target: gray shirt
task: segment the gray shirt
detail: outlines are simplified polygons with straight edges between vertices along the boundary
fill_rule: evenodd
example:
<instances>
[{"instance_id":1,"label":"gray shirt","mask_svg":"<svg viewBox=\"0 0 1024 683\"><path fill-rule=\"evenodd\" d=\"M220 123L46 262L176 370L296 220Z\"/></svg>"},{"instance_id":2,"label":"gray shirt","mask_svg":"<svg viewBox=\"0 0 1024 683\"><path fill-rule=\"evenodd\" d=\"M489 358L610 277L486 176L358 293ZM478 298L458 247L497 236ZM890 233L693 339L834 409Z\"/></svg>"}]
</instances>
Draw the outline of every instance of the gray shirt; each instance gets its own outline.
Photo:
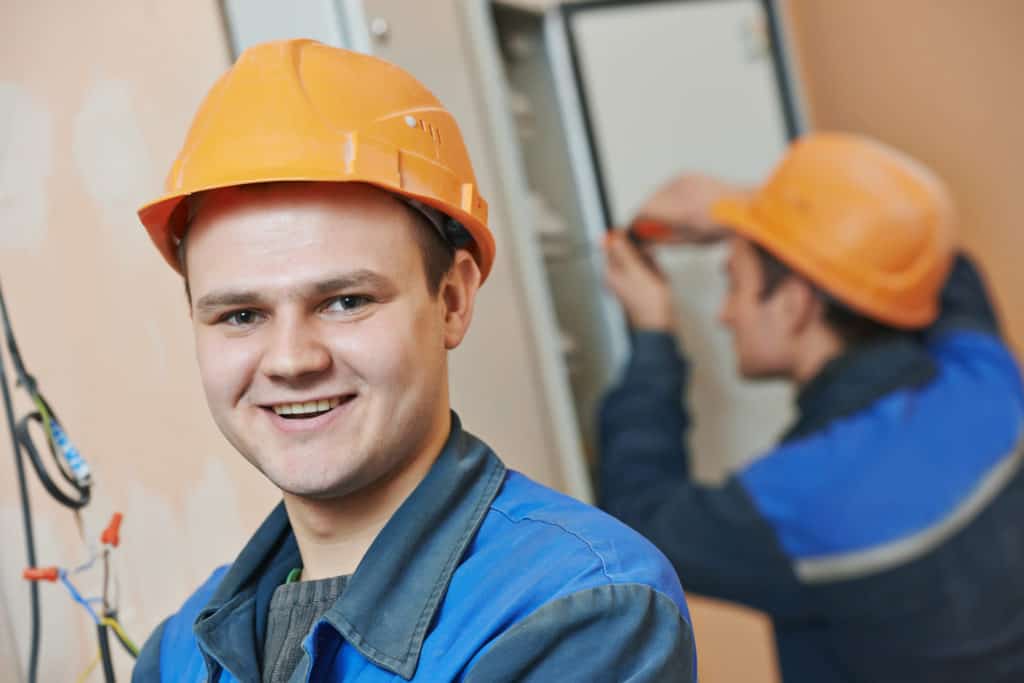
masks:
<instances>
[{"instance_id":1,"label":"gray shirt","mask_svg":"<svg viewBox=\"0 0 1024 683\"><path fill-rule=\"evenodd\" d=\"M264 649L262 683L287 683L303 655L302 643L313 625L334 603L342 595L350 576L339 576L315 581L300 581L281 585L274 591L269 608Z\"/></svg>"}]
</instances>

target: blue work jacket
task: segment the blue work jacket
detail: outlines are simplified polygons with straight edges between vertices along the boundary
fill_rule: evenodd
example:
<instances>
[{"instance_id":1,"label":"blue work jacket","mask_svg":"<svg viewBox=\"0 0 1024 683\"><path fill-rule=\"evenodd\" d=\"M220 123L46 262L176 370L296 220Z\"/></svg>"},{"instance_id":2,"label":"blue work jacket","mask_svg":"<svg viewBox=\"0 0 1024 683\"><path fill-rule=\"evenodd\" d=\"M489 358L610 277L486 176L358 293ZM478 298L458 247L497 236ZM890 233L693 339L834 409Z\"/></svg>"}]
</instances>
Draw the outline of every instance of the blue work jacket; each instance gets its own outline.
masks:
<instances>
[{"instance_id":1,"label":"blue work jacket","mask_svg":"<svg viewBox=\"0 0 1024 683\"><path fill-rule=\"evenodd\" d=\"M608 515L509 471L486 445L462 429L454 414L449 439L431 470L378 535L340 597L314 625L303 644L305 653L291 681L458 681L495 683L502 681L696 681L694 640L684 597L672 567L652 544ZM136 665L132 681L190 682L207 681L259 683L270 596L301 559L283 506L277 506L231 566L220 569L148 639Z\"/></svg>"},{"instance_id":2,"label":"blue work jacket","mask_svg":"<svg viewBox=\"0 0 1024 683\"><path fill-rule=\"evenodd\" d=\"M774 621L779 658L785 683L1021 683L1024 679L1024 475L1021 468L1024 389L1018 367L1001 338L983 284L969 261L960 257L943 291L941 316L934 326L915 337L899 336L850 351L828 364L798 395L798 419L776 446L717 486L698 485L689 476L684 438L689 422L681 400L688 370L671 336L644 332L635 337L632 358L621 384L604 400L601 416L601 505L655 542L673 562L686 590L739 602L767 612Z\"/></svg>"}]
</instances>

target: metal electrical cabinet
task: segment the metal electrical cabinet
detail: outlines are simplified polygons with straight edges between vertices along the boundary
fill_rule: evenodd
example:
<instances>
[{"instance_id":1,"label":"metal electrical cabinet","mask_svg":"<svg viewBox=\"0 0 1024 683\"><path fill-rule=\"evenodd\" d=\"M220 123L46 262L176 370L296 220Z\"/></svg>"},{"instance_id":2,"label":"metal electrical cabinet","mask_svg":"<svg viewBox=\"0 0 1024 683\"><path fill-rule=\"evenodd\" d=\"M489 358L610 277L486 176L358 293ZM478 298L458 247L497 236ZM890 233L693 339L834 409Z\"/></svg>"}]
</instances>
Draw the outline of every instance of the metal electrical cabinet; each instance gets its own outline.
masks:
<instances>
[{"instance_id":1,"label":"metal electrical cabinet","mask_svg":"<svg viewBox=\"0 0 1024 683\"><path fill-rule=\"evenodd\" d=\"M584 445L593 452L598 400L618 374L628 354L628 331L617 306L603 288L599 245L608 226L625 225L643 199L668 178L684 170L709 172L735 181L752 183L763 177L801 126L799 101L785 48L783 19L774 3L757 0L668 0L555 3L501 0L491 3L493 25L506 80L508 102L529 190L525 200L533 210L533 228L541 248ZM658 258L674 284L680 316L679 336L695 368L688 401L696 424L690 439L697 478L715 481L769 446L791 417L791 395L782 383L745 383L736 376L730 338L714 321L725 285L722 273L723 248L685 248L664 249Z\"/></svg>"}]
</instances>

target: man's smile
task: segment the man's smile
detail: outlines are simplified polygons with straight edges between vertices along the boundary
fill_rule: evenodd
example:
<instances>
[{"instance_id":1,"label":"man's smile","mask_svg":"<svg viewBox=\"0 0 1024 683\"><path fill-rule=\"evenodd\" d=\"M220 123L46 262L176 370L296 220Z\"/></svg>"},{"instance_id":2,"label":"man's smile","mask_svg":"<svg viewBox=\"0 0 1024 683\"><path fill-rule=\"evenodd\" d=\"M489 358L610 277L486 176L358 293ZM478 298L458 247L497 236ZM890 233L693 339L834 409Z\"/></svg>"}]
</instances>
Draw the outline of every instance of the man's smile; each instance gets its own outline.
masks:
<instances>
[{"instance_id":1,"label":"man's smile","mask_svg":"<svg viewBox=\"0 0 1024 683\"><path fill-rule=\"evenodd\" d=\"M262 406L267 410L273 411L276 415L290 420L315 418L332 411L339 406L352 400L357 395L350 393L323 398L277 403Z\"/></svg>"}]
</instances>

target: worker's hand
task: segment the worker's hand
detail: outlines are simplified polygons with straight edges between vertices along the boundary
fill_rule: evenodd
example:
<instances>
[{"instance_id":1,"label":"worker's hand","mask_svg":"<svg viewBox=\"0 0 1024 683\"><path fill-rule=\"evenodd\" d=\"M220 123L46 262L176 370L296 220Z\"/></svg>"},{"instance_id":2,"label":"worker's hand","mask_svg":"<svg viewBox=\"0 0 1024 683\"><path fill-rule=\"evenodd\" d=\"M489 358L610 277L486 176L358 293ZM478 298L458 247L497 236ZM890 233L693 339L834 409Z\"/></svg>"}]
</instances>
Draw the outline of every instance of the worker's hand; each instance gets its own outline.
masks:
<instances>
[{"instance_id":1,"label":"worker's hand","mask_svg":"<svg viewBox=\"0 0 1024 683\"><path fill-rule=\"evenodd\" d=\"M726 230L715 224L711 216L711 207L721 197L743 194L748 190L740 186L728 183L708 175L687 173L673 178L658 189L637 210L637 220L644 219L666 224L670 229L669 236L659 241L702 244L718 241L724 237Z\"/></svg>"},{"instance_id":2,"label":"worker's hand","mask_svg":"<svg viewBox=\"0 0 1024 683\"><path fill-rule=\"evenodd\" d=\"M671 331L674 326L674 313L670 283L651 257L630 241L622 230L608 233L604 246L607 264L606 283L623 307L631 326L638 330Z\"/></svg>"}]
</instances>

